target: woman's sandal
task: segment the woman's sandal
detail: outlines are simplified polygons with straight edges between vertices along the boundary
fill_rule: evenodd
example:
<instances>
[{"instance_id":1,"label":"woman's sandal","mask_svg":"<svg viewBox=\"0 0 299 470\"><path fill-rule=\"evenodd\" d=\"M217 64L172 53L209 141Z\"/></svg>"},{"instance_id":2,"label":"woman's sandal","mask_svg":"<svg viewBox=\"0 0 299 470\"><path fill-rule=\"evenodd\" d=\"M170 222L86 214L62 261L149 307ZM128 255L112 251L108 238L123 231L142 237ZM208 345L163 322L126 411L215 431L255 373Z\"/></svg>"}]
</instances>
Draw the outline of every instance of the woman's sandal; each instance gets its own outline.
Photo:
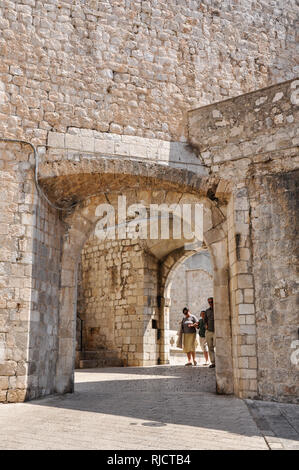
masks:
<instances>
[{"instance_id":1,"label":"woman's sandal","mask_svg":"<svg viewBox=\"0 0 299 470\"><path fill-rule=\"evenodd\" d=\"M190 362L188 363L186 363L185 366L192 366L192 363Z\"/></svg>"},{"instance_id":2,"label":"woman's sandal","mask_svg":"<svg viewBox=\"0 0 299 470\"><path fill-rule=\"evenodd\" d=\"M194 366L197 366L197 361L194 361Z\"/></svg>"}]
</instances>

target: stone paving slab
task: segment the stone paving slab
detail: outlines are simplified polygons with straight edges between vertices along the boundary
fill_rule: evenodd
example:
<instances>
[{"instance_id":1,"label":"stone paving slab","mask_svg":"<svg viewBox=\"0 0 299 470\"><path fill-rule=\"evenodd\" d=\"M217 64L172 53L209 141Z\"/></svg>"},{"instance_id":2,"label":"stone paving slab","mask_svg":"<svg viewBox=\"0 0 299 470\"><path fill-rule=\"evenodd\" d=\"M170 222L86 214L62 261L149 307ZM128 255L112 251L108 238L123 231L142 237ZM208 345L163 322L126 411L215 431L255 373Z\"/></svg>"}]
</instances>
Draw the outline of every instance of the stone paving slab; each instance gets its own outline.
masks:
<instances>
[{"instance_id":1,"label":"stone paving slab","mask_svg":"<svg viewBox=\"0 0 299 470\"><path fill-rule=\"evenodd\" d=\"M246 402L252 415L264 438L267 443L272 450L278 449L299 450L299 405L293 404L246 400Z\"/></svg>"},{"instance_id":2,"label":"stone paving slab","mask_svg":"<svg viewBox=\"0 0 299 470\"><path fill-rule=\"evenodd\" d=\"M264 450L269 448L249 411L245 402L235 397L215 395L215 371L202 367L195 368L158 366L149 367L98 369L81 370L76 372L76 382L75 393L61 396L55 396L20 404L0 405L0 449L122 449L147 450L246 449L257 449Z\"/></svg>"}]
</instances>

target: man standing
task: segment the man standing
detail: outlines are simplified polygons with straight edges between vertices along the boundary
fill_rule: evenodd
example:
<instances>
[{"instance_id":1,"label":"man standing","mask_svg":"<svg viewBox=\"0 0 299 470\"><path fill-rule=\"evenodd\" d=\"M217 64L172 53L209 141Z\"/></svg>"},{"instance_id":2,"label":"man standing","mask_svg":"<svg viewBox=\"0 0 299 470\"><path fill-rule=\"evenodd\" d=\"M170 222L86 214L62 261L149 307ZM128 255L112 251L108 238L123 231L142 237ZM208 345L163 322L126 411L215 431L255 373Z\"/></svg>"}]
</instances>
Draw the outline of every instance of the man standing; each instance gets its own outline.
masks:
<instances>
[{"instance_id":1,"label":"man standing","mask_svg":"<svg viewBox=\"0 0 299 470\"><path fill-rule=\"evenodd\" d=\"M203 365L208 365L208 347L206 337L205 338L206 332L205 324L204 320L205 316L205 311L201 311L200 318L198 323L197 326L199 330L199 332L200 346L203 352L205 360L205 364Z\"/></svg>"},{"instance_id":2,"label":"man standing","mask_svg":"<svg viewBox=\"0 0 299 470\"><path fill-rule=\"evenodd\" d=\"M205 336L207 341L211 365L208 367L213 368L215 367L215 354L214 350L215 346L215 341L214 320L213 299L211 296L209 299L208 297L209 308L206 310L204 319L206 330L206 334Z\"/></svg>"}]
</instances>

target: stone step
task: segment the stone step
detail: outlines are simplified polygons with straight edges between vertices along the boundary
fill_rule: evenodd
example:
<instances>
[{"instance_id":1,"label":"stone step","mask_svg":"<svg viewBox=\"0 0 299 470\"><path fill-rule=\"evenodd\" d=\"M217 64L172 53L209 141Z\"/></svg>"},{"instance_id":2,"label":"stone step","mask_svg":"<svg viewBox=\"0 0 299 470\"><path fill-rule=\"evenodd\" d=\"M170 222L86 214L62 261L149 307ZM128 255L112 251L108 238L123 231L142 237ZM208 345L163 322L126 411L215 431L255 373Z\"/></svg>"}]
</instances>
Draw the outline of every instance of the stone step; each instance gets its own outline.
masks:
<instances>
[{"instance_id":1,"label":"stone step","mask_svg":"<svg viewBox=\"0 0 299 470\"><path fill-rule=\"evenodd\" d=\"M117 359L117 355L115 351L105 350L99 350L95 351L84 351L80 352L80 358L85 359L93 359L114 358L116 357Z\"/></svg>"},{"instance_id":2,"label":"stone step","mask_svg":"<svg viewBox=\"0 0 299 470\"><path fill-rule=\"evenodd\" d=\"M79 363L79 367L80 369L95 368L97 367L97 361L95 360L80 360Z\"/></svg>"},{"instance_id":3,"label":"stone step","mask_svg":"<svg viewBox=\"0 0 299 470\"><path fill-rule=\"evenodd\" d=\"M77 363L80 369L87 368L113 367L122 367L123 363L122 359L118 358L114 351L101 350L99 351L84 351L79 353L79 359Z\"/></svg>"}]
</instances>

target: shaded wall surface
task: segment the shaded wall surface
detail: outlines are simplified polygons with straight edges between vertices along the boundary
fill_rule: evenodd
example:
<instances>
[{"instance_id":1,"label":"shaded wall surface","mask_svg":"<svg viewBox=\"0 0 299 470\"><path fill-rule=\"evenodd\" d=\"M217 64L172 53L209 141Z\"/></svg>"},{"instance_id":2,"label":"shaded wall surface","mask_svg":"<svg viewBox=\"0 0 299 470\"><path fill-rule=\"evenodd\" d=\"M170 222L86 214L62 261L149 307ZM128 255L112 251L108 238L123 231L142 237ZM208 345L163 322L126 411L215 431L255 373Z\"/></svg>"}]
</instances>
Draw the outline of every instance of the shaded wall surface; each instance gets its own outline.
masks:
<instances>
[{"instance_id":1,"label":"shaded wall surface","mask_svg":"<svg viewBox=\"0 0 299 470\"><path fill-rule=\"evenodd\" d=\"M280 175L255 178L250 185L250 198L252 206L253 271L255 284L258 367L258 378L259 394L265 398L270 398L274 396L279 400L297 399L299 395L299 366L291 362L291 356L294 351L292 344L298 340L299 311L298 306L298 253L299 243L298 239L299 221L299 174L298 170Z\"/></svg>"},{"instance_id":2,"label":"shaded wall surface","mask_svg":"<svg viewBox=\"0 0 299 470\"><path fill-rule=\"evenodd\" d=\"M32 172L33 152L29 146L16 143L0 143L1 168L0 173L1 188L0 207L0 321L0 401L16 402L54 392L55 369L58 353L59 298L61 238L63 232L59 214L48 205L37 193Z\"/></svg>"},{"instance_id":3,"label":"shaded wall surface","mask_svg":"<svg viewBox=\"0 0 299 470\"><path fill-rule=\"evenodd\" d=\"M98 351L105 350L122 359L124 364L129 365L157 364L159 350L156 340L156 330L152 328L152 320L158 321L157 298L157 261L143 250L137 240L100 241L96 236L92 235L86 243L82 251L79 276L77 313L78 317L78 329L82 327L82 345L77 339L77 349L83 351Z\"/></svg>"}]
</instances>

